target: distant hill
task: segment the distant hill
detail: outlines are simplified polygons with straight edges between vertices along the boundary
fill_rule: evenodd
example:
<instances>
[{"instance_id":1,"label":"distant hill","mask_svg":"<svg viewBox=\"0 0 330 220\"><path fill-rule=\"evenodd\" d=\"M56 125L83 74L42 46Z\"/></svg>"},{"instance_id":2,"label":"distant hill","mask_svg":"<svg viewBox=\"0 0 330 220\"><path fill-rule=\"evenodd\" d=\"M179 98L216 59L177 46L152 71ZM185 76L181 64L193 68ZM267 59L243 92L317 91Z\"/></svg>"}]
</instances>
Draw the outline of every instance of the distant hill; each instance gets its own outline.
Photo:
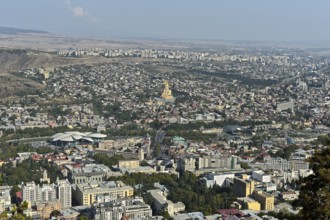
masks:
<instances>
[{"instance_id":1,"label":"distant hill","mask_svg":"<svg viewBox=\"0 0 330 220\"><path fill-rule=\"evenodd\" d=\"M9 27L0 27L0 34L51 34L51 33L44 31L36 30L24 29Z\"/></svg>"}]
</instances>

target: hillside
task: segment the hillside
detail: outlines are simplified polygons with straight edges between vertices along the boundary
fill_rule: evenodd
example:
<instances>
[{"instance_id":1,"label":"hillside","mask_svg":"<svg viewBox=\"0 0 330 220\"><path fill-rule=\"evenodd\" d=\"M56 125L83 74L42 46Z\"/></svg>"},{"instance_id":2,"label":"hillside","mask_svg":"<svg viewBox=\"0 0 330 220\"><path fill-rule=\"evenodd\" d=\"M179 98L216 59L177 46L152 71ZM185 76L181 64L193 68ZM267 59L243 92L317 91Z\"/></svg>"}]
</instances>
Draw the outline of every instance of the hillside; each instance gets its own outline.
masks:
<instances>
[{"instance_id":1,"label":"hillside","mask_svg":"<svg viewBox=\"0 0 330 220\"><path fill-rule=\"evenodd\" d=\"M15 49L0 49L0 97L3 98L18 94L23 92L28 93L32 93L39 89L42 89L44 86L38 82L12 74L20 70L33 68L46 67L56 67L77 64L90 63L94 63L107 61L105 58L101 57L71 58L67 57L62 57L58 56L54 53L33 50Z\"/></svg>"},{"instance_id":2,"label":"hillside","mask_svg":"<svg viewBox=\"0 0 330 220\"><path fill-rule=\"evenodd\" d=\"M33 34L51 34L48 32L36 30L24 29L9 27L0 27L0 34L30 34L28 33Z\"/></svg>"}]
</instances>

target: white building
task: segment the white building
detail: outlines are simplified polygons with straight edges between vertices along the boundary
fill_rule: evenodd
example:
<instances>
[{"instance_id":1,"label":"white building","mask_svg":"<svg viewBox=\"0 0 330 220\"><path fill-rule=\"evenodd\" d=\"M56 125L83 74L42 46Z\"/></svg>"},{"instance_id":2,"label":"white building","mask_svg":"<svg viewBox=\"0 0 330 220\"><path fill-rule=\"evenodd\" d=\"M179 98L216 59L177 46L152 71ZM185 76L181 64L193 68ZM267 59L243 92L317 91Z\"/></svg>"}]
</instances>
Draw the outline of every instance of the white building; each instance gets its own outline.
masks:
<instances>
[{"instance_id":1,"label":"white building","mask_svg":"<svg viewBox=\"0 0 330 220\"><path fill-rule=\"evenodd\" d=\"M0 212L3 212L4 211L11 206L11 197L10 192L12 187L8 186L0 186Z\"/></svg>"},{"instance_id":2,"label":"white building","mask_svg":"<svg viewBox=\"0 0 330 220\"><path fill-rule=\"evenodd\" d=\"M228 186L230 183L229 179L232 180L234 179L234 174L219 174L211 173L202 179L206 182L207 187L213 187L215 184L221 187Z\"/></svg>"},{"instance_id":3,"label":"white building","mask_svg":"<svg viewBox=\"0 0 330 220\"><path fill-rule=\"evenodd\" d=\"M252 172L252 177L253 179L263 183L267 183L271 182L271 176L266 174L261 170L257 170Z\"/></svg>"},{"instance_id":4,"label":"white building","mask_svg":"<svg viewBox=\"0 0 330 220\"><path fill-rule=\"evenodd\" d=\"M62 210L63 209L70 208L72 205L72 197L71 186L68 180L67 179L65 180L57 180L57 195L59 200L60 200Z\"/></svg>"},{"instance_id":5,"label":"white building","mask_svg":"<svg viewBox=\"0 0 330 220\"><path fill-rule=\"evenodd\" d=\"M155 207L158 211L162 210L163 211L167 211L170 216L173 216L174 214L185 210L185 206L182 202L174 203L171 201L166 199L166 197L164 196L162 191L158 189L154 189L156 190L148 190L148 193L150 193L154 201L154 205Z\"/></svg>"},{"instance_id":6,"label":"white building","mask_svg":"<svg viewBox=\"0 0 330 220\"><path fill-rule=\"evenodd\" d=\"M71 192L71 186L68 180L58 180L56 184L45 184L41 186L39 184L35 184L33 181L25 184L22 184L22 201L26 201L30 203L31 204L36 204L36 202L46 203L48 202L52 202L58 199L60 200L62 210L63 209L72 207L71 206L72 201Z\"/></svg>"},{"instance_id":7,"label":"white building","mask_svg":"<svg viewBox=\"0 0 330 220\"><path fill-rule=\"evenodd\" d=\"M139 199L119 199L113 202L96 204L93 207L93 219L100 220L109 220L107 219L116 220L121 220L124 216L128 219L146 219L152 216L152 211L151 207L143 202L143 200Z\"/></svg>"}]
</instances>

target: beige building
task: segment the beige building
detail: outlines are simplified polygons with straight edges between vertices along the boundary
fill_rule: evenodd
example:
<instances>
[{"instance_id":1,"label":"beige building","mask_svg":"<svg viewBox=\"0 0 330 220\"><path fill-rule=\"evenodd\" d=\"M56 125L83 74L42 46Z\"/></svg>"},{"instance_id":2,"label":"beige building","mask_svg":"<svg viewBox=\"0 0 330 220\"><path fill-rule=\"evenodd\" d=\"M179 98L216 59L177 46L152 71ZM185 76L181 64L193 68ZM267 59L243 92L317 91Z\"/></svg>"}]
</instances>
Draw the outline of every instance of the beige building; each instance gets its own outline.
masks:
<instances>
[{"instance_id":1,"label":"beige building","mask_svg":"<svg viewBox=\"0 0 330 220\"><path fill-rule=\"evenodd\" d=\"M166 199L166 197L164 194L164 192L158 189L154 189L156 190L150 190L149 189L148 194L149 192L153 199L153 203L155 207L158 211L167 211L170 216L172 216L177 213L185 210L185 205L181 202L174 203L171 201Z\"/></svg>"},{"instance_id":2,"label":"beige building","mask_svg":"<svg viewBox=\"0 0 330 220\"><path fill-rule=\"evenodd\" d=\"M263 210L270 211L274 210L274 196L271 195L261 190L256 190L258 189L254 190L253 195L254 199L258 201L261 205L261 209Z\"/></svg>"},{"instance_id":3,"label":"beige building","mask_svg":"<svg viewBox=\"0 0 330 220\"><path fill-rule=\"evenodd\" d=\"M254 189L254 181L247 180L245 175L243 175L242 178L243 179L237 178L235 176L234 181L233 187L234 191L234 194L239 197L245 197L249 196L253 193Z\"/></svg>"},{"instance_id":4,"label":"beige building","mask_svg":"<svg viewBox=\"0 0 330 220\"><path fill-rule=\"evenodd\" d=\"M97 195L107 195L111 196L115 198L122 198L129 197L133 196L134 192L134 189L130 186L126 186L122 181L118 181L114 182L112 181L92 184L94 183L84 184L78 184L74 187L73 188L73 196L80 205L90 205L94 203L97 199L96 200Z\"/></svg>"},{"instance_id":5,"label":"beige building","mask_svg":"<svg viewBox=\"0 0 330 220\"><path fill-rule=\"evenodd\" d=\"M38 214L40 214L42 219L47 219L49 218L52 211L57 210L61 210L61 202L58 200L54 200L56 201L46 202L37 202L36 205L36 210Z\"/></svg>"},{"instance_id":6,"label":"beige building","mask_svg":"<svg viewBox=\"0 0 330 220\"><path fill-rule=\"evenodd\" d=\"M118 163L118 167L119 169L123 168L134 169L139 167L139 160L122 160L124 161L119 161Z\"/></svg>"},{"instance_id":7,"label":"beige building","mask_svg":"<svg viewBox=\"0 0 330 220\"><path fill-rule=\"evenodd\" d=\"M247 209L256 211L260 211L261 209L261 204L257 201L249 197L246 197L242 198L238 198L238 199L241 204L245 204Z\"/></svg>"},{"instance_id":8,"label":"beige building","mask_svg":"<svg viewBox=\"0 0 330 220\"><path fill-rule=\"evenodd\" d=\"M200 157L193 155L189 155L189 156L181 158L179 158L177 163L178 169L180 172L189 171L194 172L198 170L199 171L208 171L211 169L240 169L240 164L238 164L238 158L235 156L206 156Z\"/></svg>"}]
</instances>

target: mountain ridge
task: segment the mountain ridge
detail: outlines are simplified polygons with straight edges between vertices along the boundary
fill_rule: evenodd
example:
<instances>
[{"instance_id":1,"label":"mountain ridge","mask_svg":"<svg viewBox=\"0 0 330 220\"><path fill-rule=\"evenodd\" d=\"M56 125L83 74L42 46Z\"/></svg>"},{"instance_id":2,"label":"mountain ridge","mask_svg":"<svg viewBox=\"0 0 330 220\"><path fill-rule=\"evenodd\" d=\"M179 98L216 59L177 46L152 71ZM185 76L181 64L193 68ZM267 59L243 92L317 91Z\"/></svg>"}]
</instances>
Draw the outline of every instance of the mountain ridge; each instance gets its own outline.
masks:
<instances>
[{"instance_id":1,"label":"mountain ridge","mask_svg":"<svg viewBox=\"0 0 330 220\"><path fill-rule=\"evenodd\" d=\"M0 34L51 34L50 32L38 30L28 29L19 28L11 27L0 27Z\"/></svg>"}]
</instances>

